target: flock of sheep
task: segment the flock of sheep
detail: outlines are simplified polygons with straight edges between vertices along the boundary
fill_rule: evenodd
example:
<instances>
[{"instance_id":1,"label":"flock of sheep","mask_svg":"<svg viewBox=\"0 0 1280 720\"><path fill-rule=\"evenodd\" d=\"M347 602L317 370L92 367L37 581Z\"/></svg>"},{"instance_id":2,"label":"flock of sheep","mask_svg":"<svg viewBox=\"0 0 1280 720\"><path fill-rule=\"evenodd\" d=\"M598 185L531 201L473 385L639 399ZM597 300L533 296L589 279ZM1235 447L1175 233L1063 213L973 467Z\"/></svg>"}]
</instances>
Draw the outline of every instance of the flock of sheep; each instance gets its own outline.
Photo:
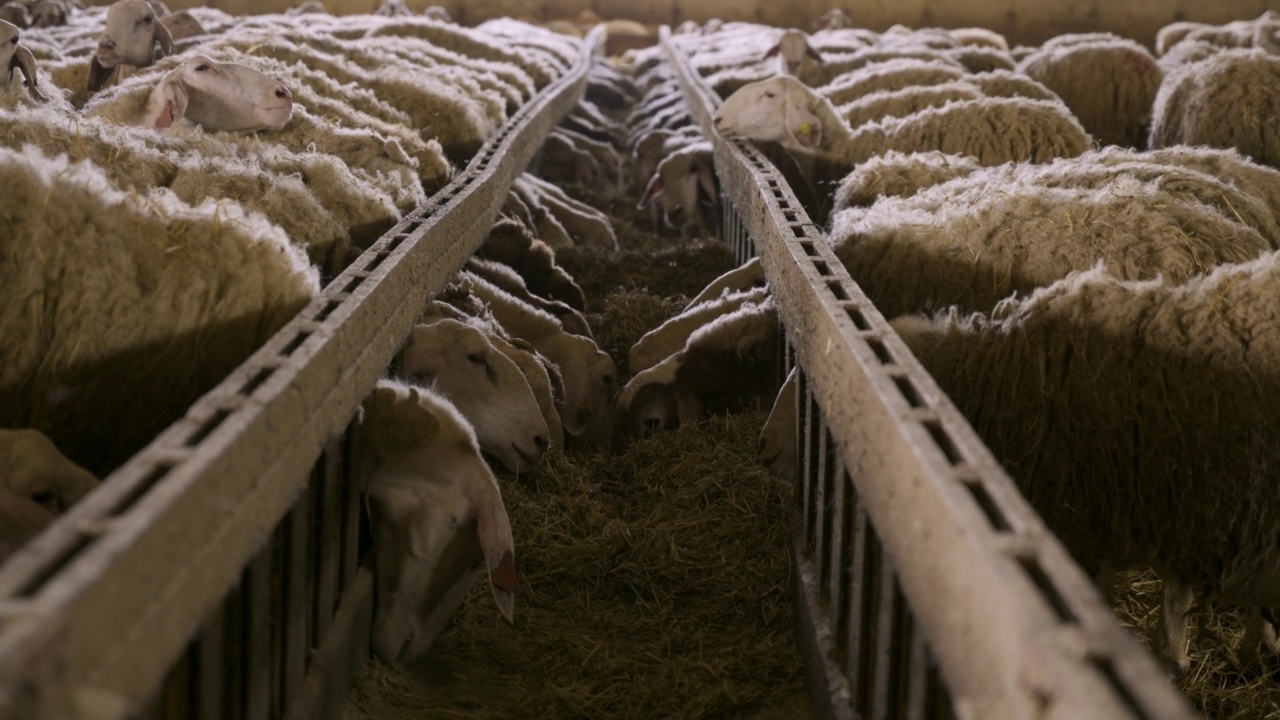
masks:
<instances>
[{"instance_id":1,"label":"flock of sheep","mask_svg":"<svg viewBox=\"0 0 1280 720\"><path fill-rule=\"evenodd\" d=\"M1280 397L1278 305L1280 153L1271 132L1280 20L1269 16L1220 27L1178 22L1160 33L1156 53L1106 33L1059 37L1036 48L1011 47L992 31L893 28L881 34L849 27L834 13L828 28L809 34L741 23L682 26L673 40L724 101L714 120L718 133L770 142L791 153L829 218L835 253L969 419L1053 528L1108 592L1116 568L1150 565L1166 584L1157 648L1174 669L1186 670L1186 619L1192 596L1225 600L1251 609L1245 657L1276 641L1266 610L1280 605L1280 568L1270 515L1280 504L1270 469L1279 463L1268 401ZM0 7L0 190L0 336L13 339L0 352L0 427L43 427L66 455L105 475L282 326L360 251L441 186L511 114L576 61L580 41L507 19L463 29L440 16L414 17L394 1L374 15L337 18L318 11L236 18L208 8L173 13L143 0L90 9L46 0ZM653 219L689 237L705 231L719 204L711 146L698 132L659 50L636 52L630 76L597 63L584 101L547 139L538 171L518 179L485 245L440 296L428 299L388 378L366 399L355 440L377 538L376 654L404 662L424 652L484 565L500 609L510 620L516 583L511 526L486 455L511 473L528 471L553 447L620 444L724 410L779 398L762 436L761 460L780 473L794 472L793 383L776 386L778 317L757 262L728 273L631 349L623 388L616 362L593 341L582 291L555 262L555 251L578 245L618 247L608 216L566 194L559 181L630 195ZM0 492L0 559L97 482L32 431L1 431L0 452L15 467ZM477 531L454 544L457 526Z\"/></svg>"},{"instance_id":2,"label":"flock of sheep","mask_svg":"<svg viewBox=\"0 0 1280 720\"><path fill-rule=\"evenodd\" d=\"M713 119L717 133L775 144L790 152L834 209L828 223L835 253L981 435L1046 520L1110 597L1117 568L1151 567L1164 583L1164 601L1153 645L1176 673L1188 669L1186 622L1194 598L1224 601L1249 609L1242 661L1255 662L1261 646L1277 649L1268 610L1280 604L1280 536L1268 520L1280 507L1274 469L1280 461L1270 407L1280 395L1278 286L1280 149L1274 133L1280 19L1269 14L1221 27L1178 22L1157 38L1158 56L1133 41L1102 33L1059 36L1037 48L1014 47L990 31L894 28L882 33L838 26L807 34L734 22L674 36L694 67L725 99ZM794 472L793 383L789 380L762 435L761 459L779 472ZM746 287L737 284L720 299L730 309Z\"/></svg>"}]
</instances>

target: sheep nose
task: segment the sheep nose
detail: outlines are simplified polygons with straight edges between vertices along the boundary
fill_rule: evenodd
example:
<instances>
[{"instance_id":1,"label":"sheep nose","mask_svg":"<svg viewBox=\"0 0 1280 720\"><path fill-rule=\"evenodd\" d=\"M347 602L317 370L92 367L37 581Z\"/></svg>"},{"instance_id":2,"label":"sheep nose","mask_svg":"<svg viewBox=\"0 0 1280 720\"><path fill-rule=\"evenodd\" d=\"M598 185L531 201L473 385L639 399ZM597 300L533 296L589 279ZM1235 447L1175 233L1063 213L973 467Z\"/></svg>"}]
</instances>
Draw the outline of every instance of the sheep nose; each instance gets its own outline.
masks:
<instances>
[{"instance_id":1,"label":"sheep nose","mask_svg":"<svg viewBox=\"0 0 1280 720\"><path fill-rule=\"evenodd\" d=\"M116 44L114 40L108 39L101 39L98 45L100 49L110 50L115 48Z\"/></svg>"},{"instance_id":2,"label":"sheep nose","mask_svg":"<svg viewBox=\"0 0 1280 720\"><path fill-rule=\"evenodd\" d=\"M538 435L533 438L533 443L539 450L546 451L549 447L549 440L545 436Z\"/></svg>"},{"instance_id":3,"label":"sheep nose","mask_svg":"<svg viewBox=\"0 0 1280 720\"><path fill-rule=\"evenodd\" d=\"M274 95L278 98L286 100L292 100L290 91L282 85L278 85L276 89Z\"/></svg>"}]
</instances>

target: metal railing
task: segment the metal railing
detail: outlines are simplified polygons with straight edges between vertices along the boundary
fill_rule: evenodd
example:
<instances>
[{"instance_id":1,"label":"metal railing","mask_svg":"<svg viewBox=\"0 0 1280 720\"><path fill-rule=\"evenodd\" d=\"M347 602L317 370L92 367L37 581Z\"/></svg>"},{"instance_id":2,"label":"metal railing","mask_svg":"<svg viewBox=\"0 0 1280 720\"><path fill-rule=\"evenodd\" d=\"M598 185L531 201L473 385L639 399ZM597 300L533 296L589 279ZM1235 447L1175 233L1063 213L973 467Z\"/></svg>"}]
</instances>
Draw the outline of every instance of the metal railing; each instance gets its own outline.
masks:
<instances>
[{"instance_id":1,"label":"metal railing","mask_svg":"<svg viewBox=\"0 0 1280 720\"><path fill-rule=\"evenodd\" d=\"M1121 718L1151 720L1196 717L1155 661L1120 624L1093 585L1048 530L968 424L849 276L780 174L751 143L715 137L710 119L719 102L691 67L678 39L664 29L660 38L697 121L714 143L717 170L726 200L725 240L739 253L758 252L801 373L797 404L799 455L797 499L800 521L793 544L801 647L805 649L815 715L839 718Z\"/></svg>"},{"instance_id":2,"label":"metal railing","mask_svg":"<svg viewBox=\"0 0 1280 720\"><path fill-rule=\"evenodd\" d=\"M320 718L338 713L356 662L366 654L372 603L371 577L359 567L361 509L345 446L345 430L424 306L483 241L514 180L524 170L546 134L581 98L601 29L586 37L576 66L519 109L452 182L400 222L329 284L304 310L178 420L0 569L0 719L164 717Z\"/></svg>"}]
</instances>

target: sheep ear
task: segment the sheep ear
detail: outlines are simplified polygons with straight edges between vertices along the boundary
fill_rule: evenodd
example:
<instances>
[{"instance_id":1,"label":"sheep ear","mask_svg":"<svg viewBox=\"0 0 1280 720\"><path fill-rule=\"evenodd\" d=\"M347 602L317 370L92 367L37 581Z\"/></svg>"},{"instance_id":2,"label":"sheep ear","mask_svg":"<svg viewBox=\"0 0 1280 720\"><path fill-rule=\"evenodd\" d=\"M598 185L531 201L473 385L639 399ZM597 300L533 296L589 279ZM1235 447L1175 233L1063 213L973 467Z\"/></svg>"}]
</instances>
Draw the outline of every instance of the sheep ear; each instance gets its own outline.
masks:
<instances>
[{"instance_id":1,"label":"sheep ear","mask_svg":"<svg viewBox=\"0 0 1280 720\"><path fill-rule=\"evenodd\" d=\"M814 60L819 63L824 62L824 59L820 53L806 43L806 54Z\"/></svg>"},{"instance_id":2,"label":"sheep ear","mask_svg":"<svg viewBox=\"0 0 1280 720\"><path fill-rule=\"evenodd\" d=\"M807 148L816 147L822 143L823 128L821 119L806 107L798 104L789 104L785 111L785 127L791 141L800 146Z\"/></svg>"},{"instance_id":3,"label":"sheep ear","mask_svg":"<svg viewBox=\"0 0 1280 720\"><path fill-rule=\"evenodd\" d=\"M166 78L157 85L148 101L146 118L151 126L158 129L164 129L170 127L184 116L188 103L188 96L184 85L180 82Z\"/></svg>"},{"instance_id":4,"label":"sheep ear","mask_svg":"<svg viewBox=\"0 0 1280 720\"><path fill-rule=\"evenodd\" d=\"M777 56L781 50L781 41L772 47L765 53L764 57L768 58Z\"/></svg>"},{"instance_id":5,"label":"sheep ear","mask_svg":"<svg viewBox=\"0 0 1280 720\"><path fill-rule=\"evenodd\" d=\"M172 55L174 48L174 43L172 35L170 31L157 15L154 21L154 28L155 40L160 44L160 54L155 59Z\"/></svg>"},{"instance_id":6,"label":"sheep ear","mask_svg":"<svg viewBox=\"0 0 1280 720\"><path fill-rule=\"evenodd\" d=\"M655 172L650 181L637 206L637 209L642 209L649 206L655 199L663 194L665 187L661 175Z\"/></svg>"},{"instance_id":7,"label":"sheep ear","mask_svg":"<svg viewBox=\"0 0 1280 720\"><path fill-rule=\"evenodd\" d=\"M109 79L114 69L107 69L101 65L96 57L91 59L88 79L86 87L87 91L91 94L97 92L103 88Z\"/></svg>"},{"instance_id":8,"label":"sheep ear","mask_svg":"<svg viewBox=\"0 0 1280 720\"><path fill-rule=\"evenodd\" d=\"M497 487L491 483L484 483L472 499L477 517L477 534L485 558L492 591L501 613L509 622L513 622L514 598L517 582L514 560L514 542L509 519Z\"/></svg>"},{"instance_id":9,"label":"sheep ear","mask_svg":"<svg viewBox=\"0 0 1280 720\"><path fill-rule=\"evenodd\" d=\"M9 71L10 75L15 68L20 69L26 79L28 89L33 98L40 101L47 101L46 97L38 91L35 58L28 48L18 44L15 50Z\"/></svg>"}]
</instances>

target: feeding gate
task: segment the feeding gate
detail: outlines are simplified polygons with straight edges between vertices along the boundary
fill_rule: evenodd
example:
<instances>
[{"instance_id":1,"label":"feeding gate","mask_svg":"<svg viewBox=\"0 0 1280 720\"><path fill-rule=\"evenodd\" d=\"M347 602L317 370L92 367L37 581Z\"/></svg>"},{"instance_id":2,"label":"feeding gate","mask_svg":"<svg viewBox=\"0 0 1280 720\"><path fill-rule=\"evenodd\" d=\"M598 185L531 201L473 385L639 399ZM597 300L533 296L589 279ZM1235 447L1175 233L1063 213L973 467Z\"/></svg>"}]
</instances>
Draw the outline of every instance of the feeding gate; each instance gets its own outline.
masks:
<instances>
[{"instance_id":1,"label":"feeding gate","mask_svg":"<svg viewBox=\"0 0 1280 720\"><path fill-rule=\"evenodd\" d=\"M773 293L789 344L787 364L798 367L796 508L799 520L791 545L799 642L804 654L813 715L832 718L1118 718L1145 720L1197 717L1148 652L1122 627L1090 581L1045 526L965 420L850 277L781 174L754 145L715 136L711 119L720 102L694 69L678 38L664 28L660 39L702 132L713 141L724 206L723 238L742 262L757 253Z\"/></svg>"},{"instance_id":2,"label":"feeding gate","mask_svg":"<svg viewBox=\"0 0 1280 720\"><path fill-rule=\"evenodd\" d=\"M360 567L363 514L345 430L424 307L482 243L510 188L552 127L580 101L600 30L584 39L576 64L512 115L454 180L380 238L270 340L146 447L105 479L101 486L0 569L0 718L7 720L150 718L321 718L339 715L356 668L366 656L372 613L372 575Z\"/></svg>"}]
</instances>

